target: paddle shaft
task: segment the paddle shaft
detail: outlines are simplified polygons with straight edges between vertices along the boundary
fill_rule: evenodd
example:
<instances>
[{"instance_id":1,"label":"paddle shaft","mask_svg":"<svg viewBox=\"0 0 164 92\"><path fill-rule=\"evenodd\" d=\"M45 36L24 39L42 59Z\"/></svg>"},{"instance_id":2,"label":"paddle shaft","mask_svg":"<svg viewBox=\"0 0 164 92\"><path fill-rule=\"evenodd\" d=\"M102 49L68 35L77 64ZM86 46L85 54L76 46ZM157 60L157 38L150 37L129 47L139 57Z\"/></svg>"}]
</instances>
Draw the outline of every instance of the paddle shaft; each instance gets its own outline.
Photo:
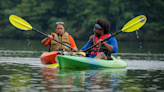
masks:
<instances>
[{"instance_id":1,"label":"paddle shaft","mask_svg":"<svg viewBox=\"0 0 164 92\"><path fill-rule=\"evenodd\" d=\"M45 36L46 37L48 37L48 35L40 31L33 28L32 29L32 30ZM63 45L69 47L67 48L74 49L72 47L68 46L65 44L53 38L53 40Z\"/></svg>"},{"instance_id":2,"label":"paddle shaft","mask_svg":"<svg viewBox=\"0 0 164 92\"><path fill-rule=\"evenodd\" d=\"M122 30L119 31L109 37L105 38L102 42L101 40L101 43L111 38L112 37L113 37L118 34L122 32ZM96 46L98 45L96 44L94 45L93 45L90 47L84 50L84 52L85 52L95 47Z\"/></svg>"}]
</instances>

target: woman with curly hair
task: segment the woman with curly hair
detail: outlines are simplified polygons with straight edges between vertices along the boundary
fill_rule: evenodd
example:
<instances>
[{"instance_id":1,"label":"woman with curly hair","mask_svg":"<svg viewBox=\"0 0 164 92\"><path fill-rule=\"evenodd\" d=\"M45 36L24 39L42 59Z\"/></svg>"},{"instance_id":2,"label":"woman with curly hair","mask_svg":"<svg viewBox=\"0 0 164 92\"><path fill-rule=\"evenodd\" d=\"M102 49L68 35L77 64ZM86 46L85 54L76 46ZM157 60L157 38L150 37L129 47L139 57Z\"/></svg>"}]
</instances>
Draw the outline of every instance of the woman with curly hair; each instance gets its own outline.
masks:
<instances>
[{"instance_id":1,"label":"woman with curly hair","mask_svg":"<svg viewBox=\"0 0 164 92\"><path fill-rule=\"evenodd\" d=\"M90 50L89 53L88 57L91 57L105 59L110 59L111 53L117 53L118 49L117 40L113 37L112 37L106 41L102 42L101 41L106 38L109 37L110 37L110 35L112 34L108 33L110 29L110 26L109 21L108 21L104 19L96 19L93 31L94 31L94 35L92 35L85 46L79 50L82 51L83 51L89 47L93 45L97 44L97 46Z\"/></svg>"}]
</instances>

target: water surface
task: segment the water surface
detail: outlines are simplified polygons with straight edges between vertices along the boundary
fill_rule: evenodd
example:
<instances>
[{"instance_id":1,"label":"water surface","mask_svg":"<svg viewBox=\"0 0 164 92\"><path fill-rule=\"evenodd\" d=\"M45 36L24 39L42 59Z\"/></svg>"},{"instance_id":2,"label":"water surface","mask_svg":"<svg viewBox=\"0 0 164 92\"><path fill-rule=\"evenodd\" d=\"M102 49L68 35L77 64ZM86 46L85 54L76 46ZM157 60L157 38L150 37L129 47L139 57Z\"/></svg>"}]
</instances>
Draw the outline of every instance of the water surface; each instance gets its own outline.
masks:
<instances>
[{"instance_id":1,"label":"water surface","mask_svg":"<svg viewBox=\"0 0 164 92\"><path fill-rule=\"evenodd\" d=\"M131 43L125 42L119 42L119 52L113 55L121 58L128 63L127 67L123 69L99 69L95 70L91 69L83 70L70 70L54 68L46 68L47 65L41 64L39 57L44 52L48 51L48 48L43 47L38 40L0 40L1 45L0 46L0 92L96 92L153 92L164 92L164 66L163 68L164 62L164 52L162 49L164 45L163 43L147 43L135 42Z\"/></svg>"}]
</instances>

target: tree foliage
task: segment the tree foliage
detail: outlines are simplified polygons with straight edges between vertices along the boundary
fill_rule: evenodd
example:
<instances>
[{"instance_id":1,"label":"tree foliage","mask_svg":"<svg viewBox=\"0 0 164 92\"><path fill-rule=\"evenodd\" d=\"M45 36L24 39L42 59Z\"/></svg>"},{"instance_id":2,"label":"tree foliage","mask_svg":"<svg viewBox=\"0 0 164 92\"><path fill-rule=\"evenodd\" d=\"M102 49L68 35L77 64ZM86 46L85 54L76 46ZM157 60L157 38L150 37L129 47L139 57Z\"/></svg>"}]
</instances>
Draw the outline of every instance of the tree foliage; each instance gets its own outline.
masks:
<instances>
[{"instance_id":1,"label":"tree foliage","mask_svg":"<svg viewBox=\"0 0 164 92\"><path fill-rule=\"evenodd\" d=\"M137 16L142 14L147 16L148 20L146 24L138 31L140 39L138 40L149 41L164 41L164 25L163 27L164 21L164 10L163 12L164 6L164 1L162 0L101 0L103 1L97 0L83 0L81 1L75 0L23 0L1 0L0 3L0 38L9 38L16 39L23 38L40 39L44 38L43 36L38 34L38 33L31 31L26 32L22 32L18 29L12 26L9 22L8 17L12 14L16 15L23 18L27 21L35 28L47 34L49 34L54 31L55 27L55 22L60 21L66 22L65 23L66 31L70 33L75 39L76 40L88 40L89 36L93 34L93 27L96 19L99 18L107 19L110 23L111 27L110 32L114 33L122 28L128 21ZM136 39L136 34L135 32L131 34L127 33L123 33L119 35L116 36L117 40L134 41L139 39Z\"/></svg>"}]
</instances>

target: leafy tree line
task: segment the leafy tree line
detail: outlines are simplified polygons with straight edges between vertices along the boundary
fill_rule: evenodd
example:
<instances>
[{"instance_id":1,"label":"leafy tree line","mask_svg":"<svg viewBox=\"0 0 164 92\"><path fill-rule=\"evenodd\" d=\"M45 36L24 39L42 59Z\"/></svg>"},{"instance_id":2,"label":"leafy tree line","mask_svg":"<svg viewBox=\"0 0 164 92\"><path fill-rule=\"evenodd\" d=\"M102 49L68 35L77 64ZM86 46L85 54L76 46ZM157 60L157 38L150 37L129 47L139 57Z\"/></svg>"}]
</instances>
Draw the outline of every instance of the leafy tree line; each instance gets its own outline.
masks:
<instances>
[{"instance_id":1,"label":"leafy tree line","mask_svg":"<svg viewBox=\"0 0 164 92\"><path fill-rule=\"evenodd\" d=\"M95 22L96 19L99 18L107 19L110 22L111 26L110 33L114 33L119 30L129 21L137 16L142 14L147 16L147 22L138 32L139 39L138 40L136 34L135 32L131 33L122 33L116 36L116 39L122 41L134 41L139 40L146 41L164 41L164 25L163 27L164 21L164 10L163 12L164 6L164 1L162 0L100 0L80 0L82 1L74 0L0 0L0 38L7 38L18 39L22 38L27 39L25 38L36 39L43 39L44 37L35 32L31 31L28 31L22 32L18 29L12 26L9 21L9 16L12 14L16 15L23 18L24 19L29 22L32 26L33 27L47 34L49 34L54 31L55 27L55 22L60 21L66 22L65 23L66 31L70 33L72 35L75 40L84 40L84 41L88 40L89 36L93 34L93 29Z\"/></svg>"}]
</instances>

